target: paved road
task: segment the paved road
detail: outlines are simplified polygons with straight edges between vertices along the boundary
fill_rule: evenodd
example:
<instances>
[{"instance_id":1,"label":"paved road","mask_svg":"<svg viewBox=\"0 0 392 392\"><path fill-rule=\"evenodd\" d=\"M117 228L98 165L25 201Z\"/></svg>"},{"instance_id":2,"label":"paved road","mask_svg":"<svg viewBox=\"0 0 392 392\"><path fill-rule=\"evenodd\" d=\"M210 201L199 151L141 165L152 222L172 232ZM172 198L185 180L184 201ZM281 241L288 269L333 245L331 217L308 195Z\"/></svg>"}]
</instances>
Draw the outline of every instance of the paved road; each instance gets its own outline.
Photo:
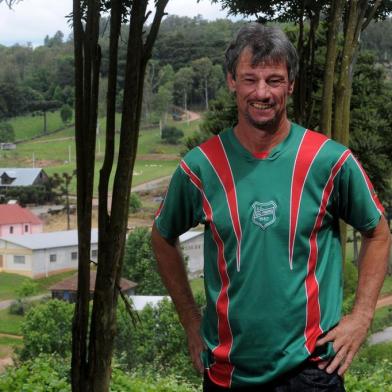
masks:
<instances>
[{"instance_id":1,"label":"paved road","mask_svg":"<svg viewBox=\"0 0 392 392\"><path fill-rule=\"evenodd\" d=\"M42 299L46 297L50 297L50 294L42 294L35 296L26 298L26 300L30 302ZM8 300L0 301L0 309L4 309L9 307L15 300L16 299L12 299Z\"/></svg>"},{"instance_id":2,"label":"paved road","mask_svg":"<svg viewBox=\"0 0 392 392\"><path fill-rule=\"evenodd\" d=\"M392 341L392 327L389 327L381 331L370 336L368 340L369 344L372 345L385 342Z\"/></svg>"}]
</instances>

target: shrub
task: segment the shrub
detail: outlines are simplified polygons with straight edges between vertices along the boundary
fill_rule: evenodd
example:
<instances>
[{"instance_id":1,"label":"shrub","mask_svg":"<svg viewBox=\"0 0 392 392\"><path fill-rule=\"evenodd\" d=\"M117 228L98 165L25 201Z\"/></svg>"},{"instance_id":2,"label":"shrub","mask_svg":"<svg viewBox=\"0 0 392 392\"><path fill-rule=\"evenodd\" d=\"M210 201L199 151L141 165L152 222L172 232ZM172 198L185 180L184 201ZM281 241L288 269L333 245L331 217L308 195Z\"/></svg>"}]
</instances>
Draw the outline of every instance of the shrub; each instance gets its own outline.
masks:
<instances>
[{"instance_id":1,"label":"shrub","mask_svg":"<svg viewBox=\"0 0 392 392\"><path fill-rule=\"evenodd\" d=\"M166 143L171 144L178 144L180 140L184 135L183 131L175 127L165 126L162 130L162 138Z\"/></svg>"},{"instance_id":2,"label":"shrub","mask_svg":"<svg viewBox=\"0 0 392 392\"><path fill-rule=\"evenodd\" d=\"M135 213L139 211L141 209L142 205L141 199L137 193L131 193L130 198L129 206L129 210L131 213Z\"/></svg>"}]
</instances>

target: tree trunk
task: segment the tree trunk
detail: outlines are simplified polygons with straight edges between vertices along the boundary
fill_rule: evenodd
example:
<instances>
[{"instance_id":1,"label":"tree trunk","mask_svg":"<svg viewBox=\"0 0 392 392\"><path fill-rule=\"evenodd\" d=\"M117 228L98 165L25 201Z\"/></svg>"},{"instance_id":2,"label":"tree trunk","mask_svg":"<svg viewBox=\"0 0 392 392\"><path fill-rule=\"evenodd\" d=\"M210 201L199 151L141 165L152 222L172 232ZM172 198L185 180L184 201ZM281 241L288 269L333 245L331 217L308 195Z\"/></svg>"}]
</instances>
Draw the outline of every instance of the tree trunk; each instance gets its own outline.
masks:
<instances>
[{"instance_id":1,"label":"tree trunk","mask_svg":"<svg viewBox=\"0 0 392 392\"><path fill-rule=\"evenodd\" d=\"M87 0L87 16L84 31L82 22L83 18L80 0L73 0L73 8L74 49L75 59L75 130L76 152L77 182L77 212L78 234L78 290L73 325L72 358L72 366L71 375L73 392L89 392L88 378L87 335L89 316L90 274L91 222L92 200L95 157L95 141L97 117L98 87L100 60L100 53L98 44L100 0Z\"/></svg>"},{"instance_id":2,"label":"tree trunk","mask_svg":"<svg viewBox=\"0 0 392 392\"><path fill-rule=\"evenodd\" d=\"M329 137L331 137L332 131L332 116L333 94L335 75L335 66L337 51L337 40L339 29L343 5L343 0L333 0L330 13L327 44L327 50L325 62L324 77L322 99L320 122L320 130Z\"/></svg>"},{"instance_id":3,"label":"tree trunk","mask_svg":"<svg viewBox=\"0 0 392 392\"><path fill-rule=\"evenodd\" d=\"M47 114L46 110L43 110L43 120L44 118L43 134L46 135L47 133Z\"/></svg>"},{"instance_id":4,"label":"tree trunk","mask_svg":"<svg viewBox=\"0 0 392 392\"><path fill-rule=\"evenodd\" d=\"M208 89L208 82L206 77L205 79L205 84L204 88L205 96L205 101L206 109L208 112L209 108L209 104Z\"/></svg>"}]
</instances>

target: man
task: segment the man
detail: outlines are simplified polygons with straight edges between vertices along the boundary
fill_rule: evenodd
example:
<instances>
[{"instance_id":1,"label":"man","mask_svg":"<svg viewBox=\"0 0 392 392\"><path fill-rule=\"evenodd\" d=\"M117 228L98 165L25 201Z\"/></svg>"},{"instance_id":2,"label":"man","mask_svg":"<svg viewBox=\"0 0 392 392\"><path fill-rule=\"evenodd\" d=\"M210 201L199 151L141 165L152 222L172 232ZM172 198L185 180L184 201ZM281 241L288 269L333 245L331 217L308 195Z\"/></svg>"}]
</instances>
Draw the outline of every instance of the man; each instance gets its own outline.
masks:
<instances>
[{"instance_id":1,"label":"man","mask_svg":"<svg viewBox=\"0 0 392 392\"><path fill-rule=\"evenodd\" d=\"M227 85L236 96L239 123L232 129L226 130L188 153L175 172L164 201L156 217L152 233L153 245L161 275L172 297L188 339L190 354L196 368L204 374L204 391L242 390L251 391L344 391L342 377L364 339L372 319L377 299L386 271L390 235L381 206L364 171L348 149L318 133L307 130L289 121L286 112L287 99L293 92L298 63L296 51L283 32L276 28L252 24L242 28L226 52ZM191 292L177 240L178 236L199 223L205 224L204 273L207 305L202 319ZM342 261L339 237L339 218L359 229L363 236L356 301L351 315L341 317L342 289Z\"/></svg>"}]
</instances>

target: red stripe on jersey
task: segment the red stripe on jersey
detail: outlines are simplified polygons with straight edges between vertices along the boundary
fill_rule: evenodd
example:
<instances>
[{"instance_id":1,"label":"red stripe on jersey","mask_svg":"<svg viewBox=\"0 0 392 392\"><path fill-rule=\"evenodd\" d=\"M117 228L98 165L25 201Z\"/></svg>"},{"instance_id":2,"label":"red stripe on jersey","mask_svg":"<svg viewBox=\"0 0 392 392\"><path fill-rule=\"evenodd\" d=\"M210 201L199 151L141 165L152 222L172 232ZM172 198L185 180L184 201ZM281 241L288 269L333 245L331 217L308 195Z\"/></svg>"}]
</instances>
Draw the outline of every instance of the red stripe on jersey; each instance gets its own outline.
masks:
<instances>
[{"instance_id":1,"label":"red stripe on jersey","mask_svg":"<svg viewBox=\"0 0 392 392\"><path fill-rule=\"evenodd\" d=\"M236 189L232 172L226 153L221 140L219 136L217 136L204 143L199 147L202 152L206 157L216 174L224 189L225 194L229 209L232 224L237 241L237 250L236 254L237 270L240 271L240 263L241 243L242 233L239 216Z\"/></svg>"},{"instance_id":2,"label":"red stripe on jersey","mask_svg":"<svg viewBox=\"0 0 392 392\"><path fill-rule=\"evenodd\" d=\"M294 245L297 227L299 210L301 201L302 194L307 175L314 160L321 148L328 140L325 135L312 131L306 130L302 139L295 159L292 177L290 201L290 215L289 238L289 263L291 270L293 267L293 259Z\"/></svg>"},{"instance_id":3,"label":"red stripe on jersey","mask_svg":"<svg viewBox=\"0 0 392 392\"><path fill-rule=\"evenodd\" d=\"M361 171L362 174L366 183L369 193L378 211L382 214L384 214L385 210L378 197L374 190L374 188L370 180L362 166L359 162L354 156L355 155L351 155Z\"/></svg>"},{"instance_id":4,"label":"red stripe on jersey","mask_svg":"<svg viewBox=\"0 0 392 392\"><path fill-rule=\"evenodd\" d=\"M233 338L228 318L229 304L228 289L230 284L230 280L227 271L227 265L224 254L224 244L213 222L213 213L212 208L204 192L201 181L185 162L181 161L180 166L184 172L188 175L191 181L199 190L202 196L203 210L212 232L214 241L216 243L218 252L218 269L221 281L221 289L216 304L216 309L218 317L218 333L219 343L217 347L212 351L216 362L208 370L208 374L213 382L223 387L230 387L231 383L231 379L234 368L230 361L230 353L233 342Z\"/></svg>"},{"instance_id":5,"label":"red stripe on jersey","mask_svg":"<svg viewBox=\"0 0 392 392\"><path fill-rule=\"evenodd\" d=\"M309 239L309 243L310 249L307 266L307 275L305 279L306 294L307 298L305 336L305 346L310 354L312 353L315 347L317 339L323 332L320 325L320 320L319 287L316 275L316 271L318 256L317 236L322 224L326 211L327 206L334 187L334 179L345 162L350 155L350 151L346 150L335 164L331 170L331 172L323 191L320 205L317 217Z\"/></svg>"}]
</instances>

